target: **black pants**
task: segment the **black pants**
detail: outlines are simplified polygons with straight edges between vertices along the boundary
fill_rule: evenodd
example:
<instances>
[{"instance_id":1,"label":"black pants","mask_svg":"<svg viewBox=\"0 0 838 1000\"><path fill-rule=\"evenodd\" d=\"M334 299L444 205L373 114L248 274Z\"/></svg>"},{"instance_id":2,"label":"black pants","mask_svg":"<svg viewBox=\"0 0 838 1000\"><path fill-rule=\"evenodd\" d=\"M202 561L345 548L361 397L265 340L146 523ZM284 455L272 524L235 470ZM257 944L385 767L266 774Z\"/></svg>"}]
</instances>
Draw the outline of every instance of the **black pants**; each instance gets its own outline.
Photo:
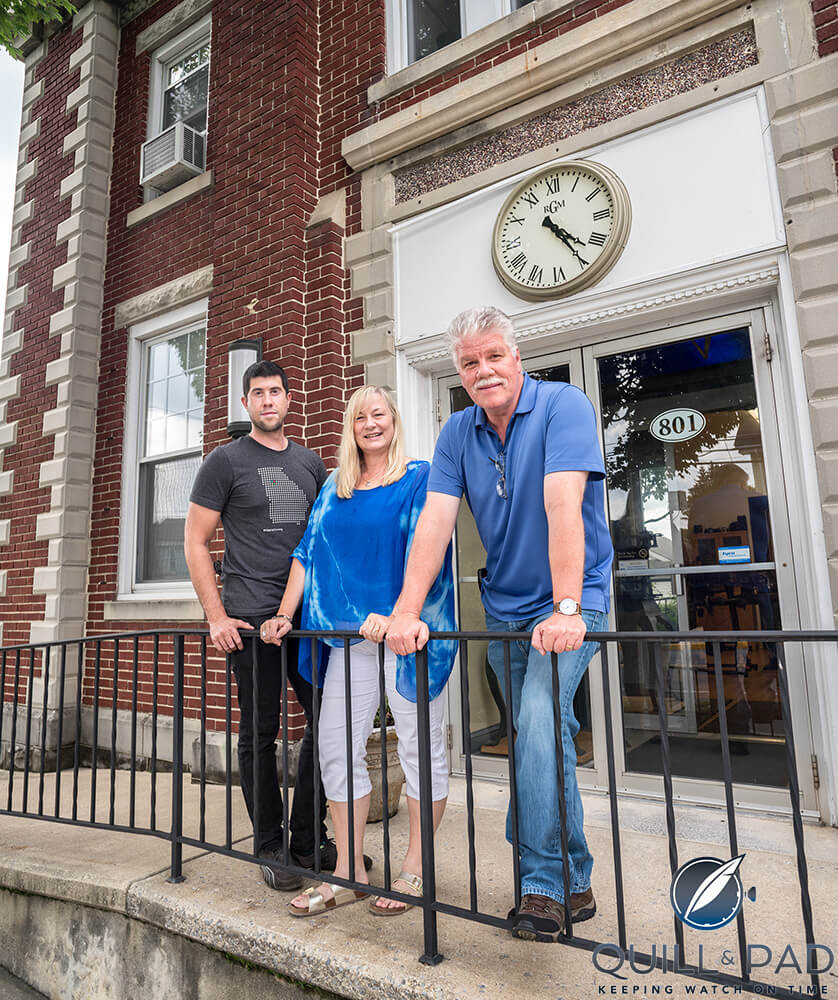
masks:
<instances>
[{"instance_id":1,"label":"black pants","mask_svg":"<svg viewBox=\"0 0 838 1000\"><path fill-rule=\"evenodd\" d=\"M249 816L254 820L254 765L253 713L254 691L252 663L254 642L258 661L258 736L257 741L259 784L257 789L259 808L259 830L254 829L254 850L256 854L282 848L283 806L276 765L276 739L280 723L282 690L281 649L275 645L262 643L258 636L263 617L240 616L255 627L253 633L242 631L244 649L230 654L237 685L237 694L240 711L238 751L241 786ZM312 722L312 686L297 671L298 641L285 639L283 645L287 645L287 676L307 719L301 747L290 819L290 850L297 855L311 855L315 847L314 773ZM326 801L323 783L319 781L320 827L316 835L319 843L326 835Z\"/></svg>"}]
</instances>

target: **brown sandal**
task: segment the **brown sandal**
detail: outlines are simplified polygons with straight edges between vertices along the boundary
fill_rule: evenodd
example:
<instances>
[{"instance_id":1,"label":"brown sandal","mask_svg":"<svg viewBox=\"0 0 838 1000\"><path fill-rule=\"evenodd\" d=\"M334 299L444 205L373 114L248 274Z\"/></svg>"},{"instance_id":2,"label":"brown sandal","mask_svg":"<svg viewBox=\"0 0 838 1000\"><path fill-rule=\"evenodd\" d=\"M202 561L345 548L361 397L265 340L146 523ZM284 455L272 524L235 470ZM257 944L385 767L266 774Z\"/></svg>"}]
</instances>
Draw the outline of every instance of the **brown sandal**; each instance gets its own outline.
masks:
<instances>
[{"instance_id":1,"label":"brown sandal","mask_svg":"<svg viewBox=\"0 0 838 1000\"><path fill-rule=\"evenodd\" d=\"M325 899L317 887L311 886L301 894L308 897L308 906L304 909L293 905L293 901L287 904L288 911L293 917L302 918L317 915L338 907L353 903L368 896L368 893L354 890L345 887L324 883L332 890L333 894L332 898Z\"/></svg>"},{"instance_id":2,"label":"brown sandal","mask_svg":"<svg viewBox=\"0 0 838 1000\"><path fill-rule=\"evenodd\" d=\"M387 917L400 915L413 908L414 904L405 903L400 900L395 900L402 905L398 907L382 907L377 905L379 901L388 897L376 896L369 903L369 909L374 915ZM393 884L395 888L395 882L401 881L415 891L407 894L421 897L423 893L423 879L419 876L403 870Z\"/></svg>"}]
</instances>

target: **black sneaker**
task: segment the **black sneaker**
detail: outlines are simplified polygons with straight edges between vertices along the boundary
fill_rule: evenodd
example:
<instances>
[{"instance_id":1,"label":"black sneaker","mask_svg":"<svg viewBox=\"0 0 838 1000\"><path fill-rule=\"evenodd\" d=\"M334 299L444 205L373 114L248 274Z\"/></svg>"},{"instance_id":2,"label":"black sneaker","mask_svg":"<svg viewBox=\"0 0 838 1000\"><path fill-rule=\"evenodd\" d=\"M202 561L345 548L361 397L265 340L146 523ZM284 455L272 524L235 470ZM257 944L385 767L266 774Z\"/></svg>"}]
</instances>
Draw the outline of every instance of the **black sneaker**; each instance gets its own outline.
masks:
<instances>
[{"instance_id":1,"label":"black sneaker","mask_svg":"<svg viewBox=\"0 0 838 1000\"><path fill-rule=\"evenodd\" d=\"M334 871L337 863L337 848L334 840L326 837L320 846L320 865L321 871ZM315 857L314 852L304 855L295 853L292 857L299 867L310 869L314 869ZM364 855L364 867L367 872L372 868L373 862L369 856Z\"/></svg>"},{"instance_id":2,"label":"black sneaker","mask_svg":"<svg viewBox=\"0 0 838 1000\"><path fill-rule=\"evenodd\" d=\"M266 884L273 889L284 892L294 890L303 886L303 878L297 874L289 873L280 867L282 856L282 850L269 850L260 852L259 858L269 861L260 865L263 878ZM297 860L291 856L292 864Z\"/></svg>"}]
</instances>

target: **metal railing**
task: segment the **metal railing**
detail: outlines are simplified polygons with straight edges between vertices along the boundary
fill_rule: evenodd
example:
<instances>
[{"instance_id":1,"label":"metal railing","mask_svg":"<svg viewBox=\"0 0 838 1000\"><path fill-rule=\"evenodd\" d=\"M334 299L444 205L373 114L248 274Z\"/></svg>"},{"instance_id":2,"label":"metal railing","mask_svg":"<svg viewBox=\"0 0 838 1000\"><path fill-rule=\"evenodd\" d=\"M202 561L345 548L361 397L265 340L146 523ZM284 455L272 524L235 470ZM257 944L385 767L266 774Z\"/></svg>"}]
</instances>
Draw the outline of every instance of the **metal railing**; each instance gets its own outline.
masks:
<instances>
[{"instance_id":1,"label":"metal railing","mask_svg":"<svg viewBox=\"0 0 838 1000\"><path fill-rule=\"evenodd\" d=\"M233 833L232 752L233 718L230 660L218 667L223 674L224 809L224 834L214 839L207 830L208 666L207 633L202 631L166 630L114 634L35 645L10 646L0 650L0 748L8 742L8 790L0 814L155 836L171 841L170 882L183 881L183 845L253 862L260 859L236 846ZM783 728L790 809L794 837L803 935L807 945L816 945L808 875L785 649L787 643L838 643L838 632L736 632L634 632L590 633L589 638L599 642L617 931L618 947L625 953L628 945L624 875L609 662L613 643L639 643L654 663L669 866L673 877L679 866L663 647L683 642L704 645L713 660L706 668L715 686L729 849L733 858L739 850L721 644L757 641L773 651ZM329 874L329 882L422 907L424 950L419 961L430 965L441 961L436 920L441 913L501 928L510 928L510 920L479 908L469 689L468 641L503 641L515 908L520 904L518 808L509 644L529 638L526 633L454 632L432 634L431 639L458 642L468 841L468 905L455 905L436 898L431 773L431 742L427 648L417 654L417 705L423 893L420 899L394 890L391 865L384 645L378 649L383 814L384 884L362 884L355 879L352 766L348 764L349 879ZM673 915L676 956L631 950L635 963L750 992L781 997L799 996L801 992L751 978L745 918L741 908L736 918L739 975L688 964L682 922ZM608 944L577 935L571 911L559 669L557 654L552 654L552 688L566 920L562 943L592 952ZM282 870L310 878L321 873L321 847L315 836L313 870L296 865L289 843L289 704L287 643L281 646L281 742L283 819ZM188 702L197 713L199 748L197 837L186 834L184 824L184 720ZM127 822L116 822L116 771L120 759L117 719L120 710L129 716L129 804ZM253 828L259 829L258 698L261 643L244 633L253 672ZM311 643L316 677L318 635L342 642L346 685L346 753L351 760L350 642L358 633L296 631L289 635ZM168 765L159 755L160 718L172 718L172 771L168 823L160 820L160 780ZM318 730L320 694L313 686L314 774L314 830L320 829ZM138 755L139 694L151 705L149 751ZM151 772L146 823L137 818L137 775L142 769ZM109 768L107 822L98 818L97 773L100 766ZM68 660L75 661L75 688L70 709L72 737L64 748ZM51 809L45 801L46 758L53 742L56 748L54 801ZM43 689L39 739L33 740L33 677L40 677ZM82 763L90 755L89 811L81 816L79 800ZM110 707L110 740L99 742L101 705ZM12 683L10 733L4 733L3 697ZM62 808L62 770L72 768L72 793ZM83 742L83 712L93 716L89 747ZM30 780L38 772L37 808L30 801ZM50 704L50 676L57 677L57 704ZM21 678L28 680L30 696L21 704ZM821 989L819 973L809 974L814 991ZM49 715L54 720L54 740L47 740Z\"/></svg>"}]
</instances>

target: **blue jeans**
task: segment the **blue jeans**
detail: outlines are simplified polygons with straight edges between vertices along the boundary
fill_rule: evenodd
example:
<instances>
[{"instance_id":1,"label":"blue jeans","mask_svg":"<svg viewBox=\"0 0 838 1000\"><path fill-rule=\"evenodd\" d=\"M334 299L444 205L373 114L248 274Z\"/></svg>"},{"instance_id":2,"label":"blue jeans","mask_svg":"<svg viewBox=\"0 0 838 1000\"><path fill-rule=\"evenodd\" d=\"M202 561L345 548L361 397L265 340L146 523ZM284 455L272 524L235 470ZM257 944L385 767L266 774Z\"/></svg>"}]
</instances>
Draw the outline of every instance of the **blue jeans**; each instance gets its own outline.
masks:
<instances>
[{"instance_id":1,"label":"blue jeans","mask_svg":"<svg viewBox=\"0 0 838 1000\"><path fill-rule=\"evenodd\" d=\"M517 736L515 747L521 892L541 894L562 902L564 898L563 870L554 721L551 656L538 654L527 641L513 641L509 643L512 697L512 717ZM573 697L599 643L586 641L579 650L559 654L558 663L569 859L569 882L571 894L589 889L593 861L583 832L583 809L576 777L576 753L574 739L580 727L573 711ZM548 612L533 618L514 621L501 621L486 613L487 630L530 633L536 625L550 616ZM491 640L488 651L489 661L506 696L504 672L504 642ZM606 629L607 616L604 612L582 610L582 616L590 633ZM507 840L514 843L510 810L507 820Z\"/></svg>"}]
</instances>

